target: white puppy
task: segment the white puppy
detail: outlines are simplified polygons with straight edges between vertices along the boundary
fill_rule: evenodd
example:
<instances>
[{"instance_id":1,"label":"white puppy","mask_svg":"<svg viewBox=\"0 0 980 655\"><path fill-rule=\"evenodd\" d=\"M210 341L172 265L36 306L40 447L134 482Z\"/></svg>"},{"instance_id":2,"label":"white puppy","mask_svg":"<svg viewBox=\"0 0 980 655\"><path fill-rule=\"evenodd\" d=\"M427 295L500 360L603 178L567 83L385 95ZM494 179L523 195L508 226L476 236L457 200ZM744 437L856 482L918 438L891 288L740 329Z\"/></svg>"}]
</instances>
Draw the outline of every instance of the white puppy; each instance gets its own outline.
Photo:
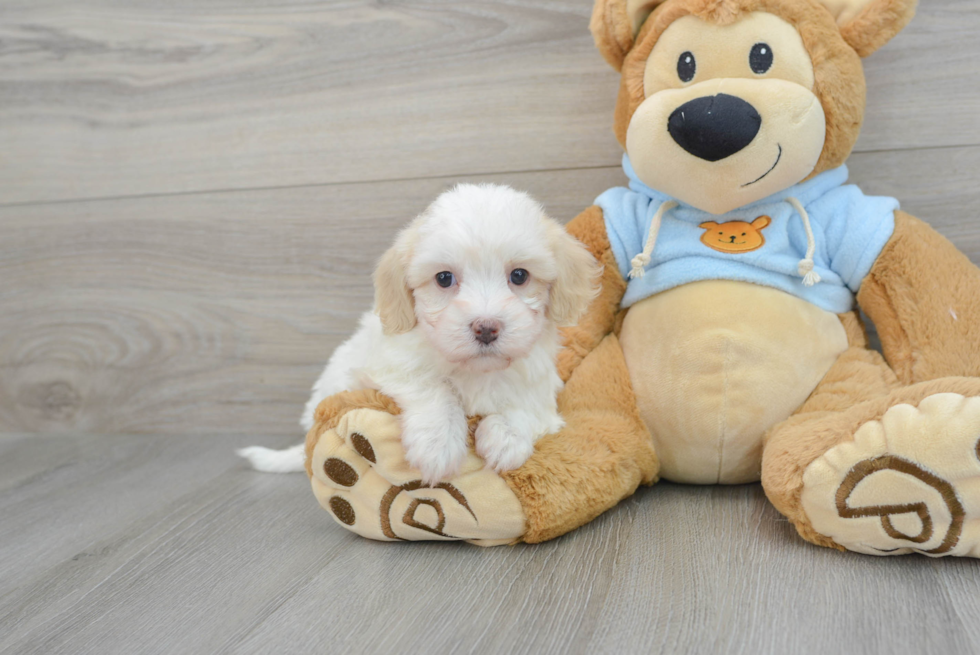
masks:
<instances>
[{"instance_id":1,"label":"white puppy","mask_svg":"<svg viewBox=\"0 0 980 655\"><path fill-rule=\"evenodd\" d=\"M437 482L457 474L466 456L468 435L467 416L483 415L475 434L476 452L498 472L518 468L532 453L536 439L563 427L555 399L562 386L554 361L561 346L558 326L575 324L596 294L599 268L593 257L529 196L504 186L462 184L440 196L398 236L395 244L381 259L375 273L375 312L364 314L359 330L333 353L311 396L300 423L309 431L316 408L323 399L344 390L375 388L393 398L402 409L402 438L408 462L420 471L426 484ZM255 447L239 450L257 469L271 471L303 470L303 445L281 451Z\"/></svg>"}]
</instances>

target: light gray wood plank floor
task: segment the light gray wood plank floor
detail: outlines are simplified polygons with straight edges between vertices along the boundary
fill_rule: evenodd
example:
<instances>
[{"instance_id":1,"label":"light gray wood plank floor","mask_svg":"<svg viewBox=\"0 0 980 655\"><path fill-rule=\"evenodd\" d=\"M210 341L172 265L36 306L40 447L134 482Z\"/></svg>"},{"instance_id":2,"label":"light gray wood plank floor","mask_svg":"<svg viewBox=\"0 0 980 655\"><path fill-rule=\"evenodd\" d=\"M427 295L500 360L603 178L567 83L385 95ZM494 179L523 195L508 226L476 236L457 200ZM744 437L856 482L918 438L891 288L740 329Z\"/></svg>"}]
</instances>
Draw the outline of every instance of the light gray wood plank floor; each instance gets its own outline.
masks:
<instances>
[{"instance_id":1,"label":"light gray wood plank floor","mask_svg":"<svg viewBox=\"0 0 980 655\"><path fill-rule=\"evenodd\" d=\"M836 552L805 544L767 502L758 485L710 488L663 484L642 491L590 525L544 545L482 549L464 544L381 544L360 539L333 524L312 501L304 475L271 475L247 471L231 456L231 448L248 442L244 437L217 436L206 438L169 436L9 437L0 441L4 477L0 506L4 521L0 541L0 653L283 653L510 652L517 653L654 652L677 653L969 653L980 649L980 569L975 561L937 561L912 557L881 559Z\"/></svg>"},{"instance_id":2,"label":"light gray wood plank floor","mask_svg":"<svg viewBox=\"0 0 980 655\"><path fill-rule=\"evenodd\" d=\"M980 653L980 562L906 558L878 559L829 551L802 543L755 485L711 489L658 484L565 538L541 545L486 549L457 544L379 544L358 539L336 526L315 503L304 475L266 476L244 469L232 449L254 442L282 447L300 439L297 417L319 368L371 302L370 269L397 230L442 190L462 179L508 183L539 196L553 216L566 222L623 177L610 127L618 79L595 52L587 28L591 0L261 0L6 0L0 4L0 653L406 652ZM849 164L853 178L867 193L895 195L980 264L980 38L977 0L929 0L908 30L866 62L869 93L866 125Z\"/></svg>"}]
</instances>

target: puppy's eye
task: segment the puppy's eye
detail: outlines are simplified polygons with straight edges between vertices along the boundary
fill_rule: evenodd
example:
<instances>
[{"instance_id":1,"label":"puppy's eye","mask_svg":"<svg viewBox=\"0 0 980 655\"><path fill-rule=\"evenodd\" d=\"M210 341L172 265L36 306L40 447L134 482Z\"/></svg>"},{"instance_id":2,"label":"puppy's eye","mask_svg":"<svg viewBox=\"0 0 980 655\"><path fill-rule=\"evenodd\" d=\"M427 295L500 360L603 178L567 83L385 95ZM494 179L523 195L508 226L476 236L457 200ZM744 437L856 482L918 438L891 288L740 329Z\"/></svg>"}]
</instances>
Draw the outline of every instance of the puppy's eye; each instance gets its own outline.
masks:
<instances>
[{"instance_id":1,"label":"puppy's eye","mask_svg":"<svg viewBox=\"0 0 980 655\"><path fill-rule=\"evenodd\" d=\"M677 65L677 72L679 77L682 82L689 82L694 78L696 70L696 63L694 55L689 50L680 55Z\"/></svg>"},{"instance_id":2,"label":"puppy's eye","mask_svg":"<svg viewBox=\"0 0 980 655\"><path fill-rule=\"evenodd\" d=\"M519 268L512 271L510 275L510 280L514 285L519 286L523 285L527 281L529 277L529 273L524 269Z\"/></svg>"},{"instance_id":3,"label":"puppy's eye","mask_svg":"<svg viewBox=\"0 0 980 655\"><path fill-rule=\"evenodd\" d=\"M772 67L773 61L773 53L771 47L765 43L757 43L752 48L749 59L751 70L757 74L764 74Z\"/></svg>"},{"instance_id":4,"label":"puppy's eye","mask_svg":"<svg viewBox=\"0 0 980 655\"><path fill-rule=\"evenodd\" d=\"M443 271L436 274L435 278L438 285L443 288L448 288L454 285L456 281L454 276L452 272L447 271Z\"/></svg>"}]
</instances>

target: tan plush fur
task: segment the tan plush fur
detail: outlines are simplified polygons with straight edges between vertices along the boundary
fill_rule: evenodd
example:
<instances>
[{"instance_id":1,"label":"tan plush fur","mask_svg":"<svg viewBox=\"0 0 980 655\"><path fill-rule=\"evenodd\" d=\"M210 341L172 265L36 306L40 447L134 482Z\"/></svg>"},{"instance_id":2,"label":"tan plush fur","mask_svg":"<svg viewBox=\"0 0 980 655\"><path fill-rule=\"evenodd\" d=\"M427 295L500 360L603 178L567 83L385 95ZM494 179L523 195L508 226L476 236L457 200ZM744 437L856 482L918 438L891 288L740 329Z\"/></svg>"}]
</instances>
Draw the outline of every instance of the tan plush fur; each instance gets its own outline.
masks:
<instances>
[{"instance_id":1,"label":"tan plush fur","mask_svg":"<svg viewBox=\"0 0 980 655\"><path fill-rule=\"evenodd\" d=\"M582 242L603 267L600 292L576 326L566 328L562 331L565 348L558 356L558 368L561 378L566 382L584 357L596 347L605 336L611 332L626 288L626 283L620 274L606 234L602 210L597 206L591 206L567 225L568 232Z\"/></svg>"},{"instance_id":2,"label":"tan plush fur","mask_svg":"<svg viewBox=\"0 0 980 655\"><path fill-rule=\"evenodd\" d=\"M657 8L646 21L637 38L636 45L626 56L621 68L622 80L615 114L614 131L624 149L630 119L645 98L643 83L646 61L663 31L679 18L689 15L724 24L734 21L743 13L761 11L775 14L797 28L811 57L814 68L814 92L819 98L827 120L827 128L823 151L810 177L840 166L849 155L858 137L865 107L865 80L859 56L844 40L831 14L816 0L670 0Z\"/></svg>"},{"instance_id":3,"label":"tan plush fur","mask_svg":"<svg viewBox=\"0 0 980 655\"><path fill-rule=\"evenodd\" d=\"M914 2L874 0L845 26L846 41L830 12L815 0L667 0L654 10L632 44L629 37L630 17L616 0L598 0L591 27L601 53L623 75L615 115L615 133L623 145L630 118L644 98L643 81L645 63L660 34L676 19L689 14L722 23L736 20L742 12L768 11L797 27L814 64L815 89L827 117L827 138L813 175L843 164L857 139L864 110L865 83L860 58L898 33L914 9ZM886 353L906 383L941 375L978 375L980 344L976 331L980 321L980 271L926 225L900 213L895 234L863 288L859 300L879 326ZM799 494L806 465L835 445L850 438L860 424L881 416L888 407L900 402L915 402L940 390L980 396L980 380L954 377L906 389L879 354L867 350L863 327L855 313L840 316L852 347L843 354L798 413L770 431L764 451L763 484L777 508L789 516L803 536L812 542L834 547L834 542L812 531L800 507ZM594 303L580 330L568 332L573 352L563 356L563 374L581 360L583 351L598 341L604 328L621 326L623 313L614 309L626 285L612 269L607 240L596 234L603 222L597 208L591 208L569 226L607 266L601 297ZM624 491L621 476L616 476L611 495L596 489L598 504L586 503L588 511L576 514L562 503L548 505L546 496L528 492L531 487L510 479L534 526L529 541L561 534ZM557 477L547 481L539 470L534 477L534 488L554 489L561 479L574 489L584 484L583 467L560 457L560 452L540 451L534 458L535 467ZM589 379L585 367L576 371L564 396L566 402L572 393L588 399L601 398L605 381ZM561 442L572 449L579 438L591 444L595 432L581 431L579 421L591 423L591 412L570 417ZM963 314L960 324L947 318L950 308ZM623 470L623 461L612 464L613 471ZM603 438L613 438L602 429Z\"/></svg>"},{"instance_id":4,"label":"tan plush fur","mask_svg":"<svg viewBox=\"0 0 980 655\"><path fill-rule=\"evenodd\" d=\"M980 376L980 270L947 240L925 223L903 212L897 212L895 233L862 286L857 299L875 324L881 337L884 354L903 382L911 383L949 376Z\"/></svg>"},{"instance_id":5,"label":"tan plush fur","mask_svg":"<svg viewBox=\"0 0 980 655\"><path fill-rule=\"evenodd\" d=\"M856 312L840 315L848 345L801 407L791 417L768 430L762 451L762 485L776 508L790 519L804 539L823 546L843 548L830 538L815 531L801 503L805 470L832 448L851 441L861 425L882 418L890 407L905 403L916 406L927 397L946 392L980 398L980 270L926 224L899 211L895 232L861 287L857 301L877 325L886 357L867 349L866 333ZM526 465L502 476L524 510L527 530L522 540L536 543L559 536L589 521L635 491L639 484L651 484L658 479L660 465L652 439L640 415L619 333L626 313L618 308L626 287L610 247L601 210L591 206L567 226L604 267L601 291L577 326L564 329L566 348L559 357L559 372L567 383L558 401L567 426L559 433L541 438ZM798 28L814 68L814 88L827 116L827 138L813 175L842 164L855 143L863 116L865 85L859 56L868 54L896 34L914 13L915 0L856 0L833 15L819 0L679 0L628 4L637 12L657 5L636 36L626 0L596 0L591 26L599 51L623 75L615 117L615 132L623 145L630 118L644 99L644 64L661 34L678 18L691 15L726 25L747 12L771 12ZM353 408L368 407L397 414L399 409L381 394L366 391L338 395L323 402L318 410L316 427L307 435L308 456L319 438Z\"/></svg>"},{"instance_id":6,"label":"tan plush fur","mask_svg":"<svg viewBox=\"0 0 980 655\"><path fill-rule=\"evenodd\" d=\"M894 37L910 22L915 13L917 0L871 0L855 18L841 26L841 32L844 39L861 57L867 57Z\"/></svg>"},{"instance_id":7,"label":"tan plush fur","mask_svg":"<svg viewBox=\"0 0 980 655\"><path fill-rule=\"evenodd\" d=\"M877 353L853 348L846 353L799 413L771 430L764 450L762 482L768 498L780 512L789 518L803 538L818 545L841 548L830 539L816 532L811 526L801 507L800 497L803 486L803 473L813 461L838 444L851 440L858 428L869 421L880 419L888 409L898 404L918 405L923 399L938 393L953 393L968 397L980 397L980 379L963 377L943 378L906 387L899 386L898 380Z\"/></svg>"},{"instance_id":8,"label":"tan plush fur","mask_svg":"<svg viewBox=\"0 0 980 655\"><path fill-rule=\"evenodd\" d=\"M594 4L590 27L596 46L600 53L609 64L618 71L621 69L623 59L633 44L633 33L631 21L627 14L625 0L599 0Z\"/></svg>"},{"instance_id":9,"label":"tan plush fur","mask_svg":"<svg viewBox=\"0 0 980 655\"><path fill-rule=\"evenodd\" d=\"M526 515L528 529L523 541L534 543L554 538L586 523L633 493L640 484L651 484L657 480L658 462L649 434L640 418L621 347L614 335L609 335L576 368L559 398L559 408L568 425L560 433L543 437L536 443L535 453L521 468L502 475L520 499Z\"/></svg>"},{"instance_id":10,"label":"tan plush fur","mask_svg":"<svg viewBox=\"0 0 980 655\"><path fill-rule=\"evenodd\" d=\"M390 398L374 390L357 390L359 391L344 392L325 399L318 407L315 414L313 428L308 432L305 442L306 468L308 475L312 477L311 463L313 450L323 433L336 427L343 415L354 409L364 408L387 412L394 415L399 415L401 411L397 404Z\"/></svg>"}]
</instances>

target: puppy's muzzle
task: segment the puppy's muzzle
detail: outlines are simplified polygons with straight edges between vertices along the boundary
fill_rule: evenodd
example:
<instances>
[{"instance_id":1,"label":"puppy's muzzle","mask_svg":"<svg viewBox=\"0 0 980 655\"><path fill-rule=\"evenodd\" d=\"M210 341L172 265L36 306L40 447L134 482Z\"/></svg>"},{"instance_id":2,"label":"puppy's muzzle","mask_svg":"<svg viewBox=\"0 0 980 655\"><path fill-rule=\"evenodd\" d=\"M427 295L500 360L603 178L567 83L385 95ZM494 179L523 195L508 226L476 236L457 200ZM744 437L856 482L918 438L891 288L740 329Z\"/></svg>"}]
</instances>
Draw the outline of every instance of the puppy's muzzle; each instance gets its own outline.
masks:
<instances>
[{"instance_id":1,"label":"puppy's muzzle","mask_svg":"<svg viewBox=\"0 0 980 655\"><path fill-rule=\"evenodd\" d=\"M485 345L489 345L498 339L501 330L503 326L501 322L497 320L487 319L482 319L472 322L471 328L477 341Z\"/></svg>"},{"instance_id":2,"label":"puppy's muzzle","mask_svg":"<svg viewBox=\"0 0 980 655\"><path fill-rule=\"evenodd\" d=\"M710 162L722 160L740 151L749 145L760 131L762 119L757 110L749 103L737 97L726 94L719 94L691 100L677 108L668 118L668 131L675 142L690 154Z\"/></svg>"}]
</instances>

